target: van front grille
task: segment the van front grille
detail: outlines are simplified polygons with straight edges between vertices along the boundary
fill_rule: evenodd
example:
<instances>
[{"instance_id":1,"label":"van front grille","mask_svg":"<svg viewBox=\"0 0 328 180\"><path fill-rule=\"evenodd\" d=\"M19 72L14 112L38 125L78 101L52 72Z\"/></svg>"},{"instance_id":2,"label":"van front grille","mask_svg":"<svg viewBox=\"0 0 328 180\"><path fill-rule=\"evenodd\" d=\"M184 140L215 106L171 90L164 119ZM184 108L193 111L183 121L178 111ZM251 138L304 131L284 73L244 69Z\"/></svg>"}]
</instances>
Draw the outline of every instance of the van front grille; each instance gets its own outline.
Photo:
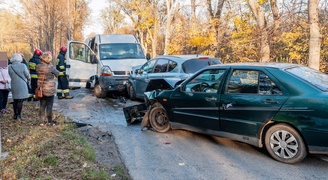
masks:
<instances>
[{"instance_id":1,"label":"van front grille","mask_svg":"<svg viewBox=\"0 0 328 180\"><path fill-rule=\"evenodd\" d=\"M113 71L114 73L114 75L126 75L126 71Z\"/></svg>"}]
</instances>

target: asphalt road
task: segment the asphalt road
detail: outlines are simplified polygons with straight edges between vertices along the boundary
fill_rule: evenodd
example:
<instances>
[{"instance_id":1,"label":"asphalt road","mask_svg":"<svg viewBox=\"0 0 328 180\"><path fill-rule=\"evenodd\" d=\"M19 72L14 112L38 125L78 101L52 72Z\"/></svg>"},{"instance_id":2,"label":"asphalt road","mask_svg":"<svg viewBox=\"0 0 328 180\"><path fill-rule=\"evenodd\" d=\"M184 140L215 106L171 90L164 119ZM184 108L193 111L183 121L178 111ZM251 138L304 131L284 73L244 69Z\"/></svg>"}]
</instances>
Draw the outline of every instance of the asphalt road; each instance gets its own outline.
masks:
<instances>
[{"instance_id":1,"label":"asphalt road","mask_svg":"<svg viewBox=\"0 0 328 180\"><path fill-rule=\"evenodd\" d=\"M83 88L71 91L75 99L67 100L55 100L54 108L69 117L78 122L89 123L103 131L110 131L114 137L117 144L123 160L132 178L136 180L163 180L171 179L175 180L212 179L234 179L232 180L244 179L328 179L328 156L325 155L321 156L309 155L300 163L293 165L284 164L273 160L265 150L229 139L199 134L181 130L172 130L166 133L159 133L149 130L141 132L139 123L132 125L127 125L123 113L123 107L138 103L138 102L127 100L125 104L118 99L106 98L108 99L98 99L88 90Z\"/></svg>"}]
</instances>

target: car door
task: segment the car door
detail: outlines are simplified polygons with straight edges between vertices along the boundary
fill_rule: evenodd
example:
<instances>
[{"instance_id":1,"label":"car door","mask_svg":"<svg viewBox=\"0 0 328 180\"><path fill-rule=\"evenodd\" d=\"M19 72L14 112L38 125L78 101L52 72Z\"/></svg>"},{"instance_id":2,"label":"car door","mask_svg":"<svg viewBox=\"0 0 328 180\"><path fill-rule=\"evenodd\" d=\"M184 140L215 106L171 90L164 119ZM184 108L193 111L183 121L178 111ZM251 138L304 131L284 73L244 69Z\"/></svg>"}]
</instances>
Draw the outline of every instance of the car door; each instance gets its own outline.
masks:
<instances>
[{"instance_id":1,"label":"car door","mask_svg":"<svg viewBox=\"0 0 328 180\"><path fill-rule=\"evenodd\" d=\"M90 48L85 44L80 42L75 42L71 41L69 42L68 43L68 52L66 58L67 64L66 71L69 76L69 86L72 87L84 87L86 86L86 82L93 76L97 74L97 63L93 64L91 62L91 56L92 52Z\"/></svg>"},{"instance_id":2,"label":"car door","mask_svg":"<svg viewBox=\"0 0 328 180\"><path fill-rule=\"evenodd\" d=\"M197 131L201 131L214 130L220 130L219 115L219 107L220 91L222 78L226 70L224 69L212 69L210 70L204 70L199 73L191 79L184 82L181 86L180 91L174 91L170 98L173 103L171 104L172 108L172 118L171 122L174 121L177 125L182 124Z\"/></svg>"},{"instance_id":3,"label":"car door","mask_svg":"<svg viewBox=\"0 0 328 180\"><path fill-rule=\"evenodd\" d=\"M259 136L259 127L264 123L268 122L277 112L288 98L288 92L276 79L263 69L232 69L232 70L225 84L225 88L220 101L220 120L221 130L227 132L235 134L251 136Z\"/></svg>"},{"instance_id":4,"label":"car door","mask_svg":"<svg viewBox=\"0 0 328 180\"><path fill-rule=\"evenodd\" d=\"M148 85L149 81L149 74L153 72L155 63L156 63L157 59L152 59L146 63L141 67L139 72L134 78L135 84L135 88L136 96L139 97L143 97L144 95L144 93Z\"/></svg>"}]
</instances>

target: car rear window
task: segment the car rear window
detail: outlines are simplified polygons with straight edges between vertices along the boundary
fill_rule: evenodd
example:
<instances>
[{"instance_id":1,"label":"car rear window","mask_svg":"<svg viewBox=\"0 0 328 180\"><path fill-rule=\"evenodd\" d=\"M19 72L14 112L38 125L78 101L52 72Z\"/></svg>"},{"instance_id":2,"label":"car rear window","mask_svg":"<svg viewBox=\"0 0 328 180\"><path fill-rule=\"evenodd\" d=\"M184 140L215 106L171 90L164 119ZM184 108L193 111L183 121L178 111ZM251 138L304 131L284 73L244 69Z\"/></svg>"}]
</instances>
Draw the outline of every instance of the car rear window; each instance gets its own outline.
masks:
<instances>
[{"instance_id":1,"label":"car rear window","mask_svg":"<svg viewBox=\"0 0 328 180\"><path fill-rule=\"evenodd\" d=\"M218 64L222 64L221 63L219 59L191 59L186 61L182 64L182 68L185 73L194 73L199 70L207 66Z\"/></svg>"},{"instance_id":2,"label":"car rear window","mask_svg":"<svg viewBox=\"0 0 328 180\"><path fill-rule=\"evenodd\" d=\"M291 73L300 78L303 79L314 86L322 90L327 92L328 90L328 75L319 71L315 70L311 68L307 67L303 66L305 67L298 67L287 69L286 70L286 71Z\"/></svg>"}]
</instances>

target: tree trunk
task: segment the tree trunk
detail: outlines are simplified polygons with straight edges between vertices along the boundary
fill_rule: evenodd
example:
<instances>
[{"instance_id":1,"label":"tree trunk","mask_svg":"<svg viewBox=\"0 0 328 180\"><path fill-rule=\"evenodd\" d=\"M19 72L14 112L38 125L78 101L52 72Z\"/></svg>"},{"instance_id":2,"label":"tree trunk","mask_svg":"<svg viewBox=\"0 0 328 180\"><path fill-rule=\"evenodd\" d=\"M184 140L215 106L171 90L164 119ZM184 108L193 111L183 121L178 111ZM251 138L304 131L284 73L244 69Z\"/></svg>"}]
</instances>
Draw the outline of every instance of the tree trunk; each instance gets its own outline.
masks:
<instances>
[{"instance_id":1,"label":"tree trunk","mask_svg":"<svg viewBox=\"0 0 328 180\"><path fill-rule=\"evenodd\" d=\"M270 53L269 40L269 36L266 23L264 11L262 7L257 3L257 0L249 0L249 5L252 11L252 12L256 19L258 26L260 30L261 41L260 52L260 62L269 62L270 60Z\"/></svg>"},{"instance_id":2,"label":"tree trunk","mask_svg":"<svg viewBox=\"0 0 328 180\"><path fill-rule=\"evenodd\" d=\"M309 0L308 6L310 30L309 49L309 57L308 62L309 67L319 70L320 62L320 44L321 34L319 29L318 20L318 0Z\"/></svg>"},{"instance_id":3,"label":"tree trunk","mask_svg":"<svg viewBox=\"0 0 328 180\"><path fill-rule=\"evenodd\" d=\"M167 13L166 18L167 16L166 23L165 40L164 54L168 54L168 47L171 37L171 28L172 28L171 24L176 10L179 3L179 0L167 0L165 1L166 3Z\"/></svg>"}]
</instances>

